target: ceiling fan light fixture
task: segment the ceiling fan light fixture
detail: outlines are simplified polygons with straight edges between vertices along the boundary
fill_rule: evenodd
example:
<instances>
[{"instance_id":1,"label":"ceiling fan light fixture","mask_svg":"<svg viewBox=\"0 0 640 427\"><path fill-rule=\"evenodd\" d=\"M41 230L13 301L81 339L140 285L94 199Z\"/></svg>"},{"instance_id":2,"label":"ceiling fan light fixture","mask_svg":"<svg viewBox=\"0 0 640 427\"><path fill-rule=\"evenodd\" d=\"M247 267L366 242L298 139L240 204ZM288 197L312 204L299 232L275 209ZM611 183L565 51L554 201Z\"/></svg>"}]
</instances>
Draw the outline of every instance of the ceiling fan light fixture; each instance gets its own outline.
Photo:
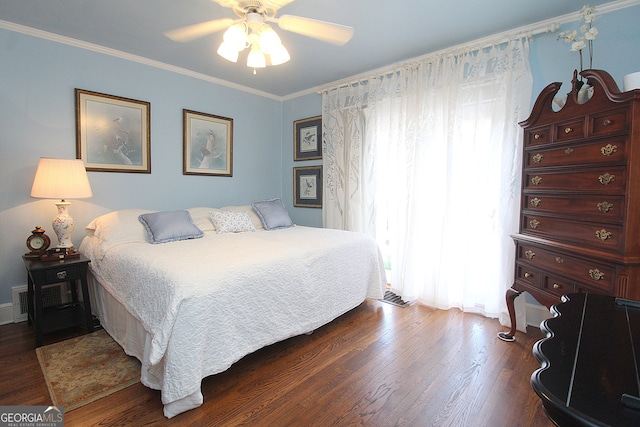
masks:
<instances>
[{"instance_id":1,"label":"ceiling fan light fixture","mask_svg":"<svg viewBox=\"0 0 640 427\"><path fill-rule=\"evenodd\" d=\"M246 46L248 37L246 28L244 23L231 25L225 32L223 38L223 43L227 43L230 47L234 47L238 51L243 50Z\"/></svg>"},{"instance_id":2,"label":"ceiling fan light fixture","mask_svg":"<svg viewBox=\"0 0 640 427\"><path fill-rule=\"evenodd\" d=\"M276 32L268 25L264 25L260 33L259 38L259 44L262 51L266 54L270 55L282 46L281 40Z\"/></svg>"},{"instance_id":3,"label":"ceiling fan light fixture","mask_svg":"<svg viewBox=\"0 0 640 427\"><path fill-rule=\"evenodd\" d=\"M225 41L222 42L217 51L217 54L226 59L232 62L237 62L239 52L234 45L228 43Z\"/></svg>"},{"instance_id":4,"label":"ceiling fan light fixture","mask_svg":"<svg viewBox=\"0 0 640 427\"><path fill-rule=\"evenodd\" d=\"M266 68L266 59L264 54L260 50L257 45L253 44L248 56L247 62L247 66L251 68Z\"/></svg>"},{"instance_id":5,"label":"ceiling fan light fixture","mask_svg":"<svg viewBox=\"0 0 640 427\"><path fill-rule=\"evenodd\" d=\"M271 61L271 65L275 66L286 62L290 60L290 56L287 50L284 46L280 44L275 50L271 52L270 57Z\"/></svg>"},{"instance_id":6,"label":"ceiling fan light fixture","mask_svg":"<svg viewBox=\"0 0 640 427\"><path fill-rule=\"evenodd\" d=\"M253 69L255 75L257 68L281 64L290 60L289 52L282 44L279 36L267 22L277 24L280 29L295 33L339 46L345 45L353 36L354 31L352 27L305 17L290 15L282 15L276 18L278 10L295 0L211 0L223 7L231 8L240 19L233 20L229 18L215 19L172 30L166 31L165 35L174 41L187 42L225 29L224 40L217 50L219 55L232 62L237 62L239 53L247 48L251 48L247 61L247 66Z\"/></svg>"}]
</instances>

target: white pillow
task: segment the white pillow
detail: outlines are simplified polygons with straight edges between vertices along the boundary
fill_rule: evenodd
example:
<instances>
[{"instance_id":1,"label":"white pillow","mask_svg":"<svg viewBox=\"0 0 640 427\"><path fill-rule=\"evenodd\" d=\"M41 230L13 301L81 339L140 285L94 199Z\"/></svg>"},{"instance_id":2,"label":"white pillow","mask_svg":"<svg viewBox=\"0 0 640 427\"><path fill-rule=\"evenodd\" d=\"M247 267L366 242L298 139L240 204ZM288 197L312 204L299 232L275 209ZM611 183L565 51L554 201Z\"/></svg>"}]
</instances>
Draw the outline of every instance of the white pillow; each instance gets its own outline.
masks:
<instances>
[{"instance_id":1,"label":"white pillow","mask_svg":"<svg viewBox=\"0 0 640 427\"><path fill-rule=\"evenodd\" d=\"M247 212L256 230L264 229L263 225L258 215L256 214L251 205L242 205L240 206L230 206L224 207L220 210L227 211L243 211Z\"/></svg>"},{"instance_id":2,"label":"white pillow","mask_svg":"<svg viewBox=\"0 0 640 427\"><path fill-rule=\"evenodd\" d=\"M142 214L151 212L147 210L135 209L122 210L111 212L98 217L93 220L85 227L87 232L93 232L93 235L98 238L105 249L124 243L147 242L146 233L143 225L139 222L138 217Z\"/></svg>"},{"instance_id":3,"label":"white pillow","mask_svg":"<svg viewBox=\"0 0 640 427\"><path fill-rule=\"evenodd\" d=\"M210 214L217 233L244 232L248 231L255 232L256 230L247 211L234 211L212 210Z\"/></svg>"},{"instance_id":4,"label":"white pillow","mask_svg":"<svg viewBox=\"0 0 640 427\"><path fill-rule=\"evenodd\" d=\"M192 222L200 229L204 232L211 231L215 231L215 228L212 222L211 218L210 213L212 209L205 207L199 207L187 209L191 216Z\"/></svg>"}]
</instances>

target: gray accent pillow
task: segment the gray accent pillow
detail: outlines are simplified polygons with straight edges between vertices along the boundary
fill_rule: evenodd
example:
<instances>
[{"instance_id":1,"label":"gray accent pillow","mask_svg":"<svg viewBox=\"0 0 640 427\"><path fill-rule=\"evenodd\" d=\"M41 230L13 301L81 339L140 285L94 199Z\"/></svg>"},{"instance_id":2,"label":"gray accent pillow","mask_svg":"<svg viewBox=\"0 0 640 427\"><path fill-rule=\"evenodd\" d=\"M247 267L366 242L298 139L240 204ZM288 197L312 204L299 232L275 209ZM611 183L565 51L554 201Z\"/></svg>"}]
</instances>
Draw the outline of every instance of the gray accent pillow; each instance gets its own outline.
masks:
<instances>
[{"instance_id":1,"label":"gray accent pillow","mask_svg":"<svg viewBox=\"0 0 640 427\"><path fill-rule=\"evenodd\" d=\"M280 198L251 202L252 207L260 218L263 225L266 230L271 230L290 227L294 225Z\"/></svg>"},{"instance_id":2,"label":"gray accent pillow","mask_svg":"<svg viewBox=\"0 0 640 427\"><path fill-rule=\"evenodd\" d=\"M189 212L185 210L179 211L166 211L143 214L138 217L140 221L148 231L150 238L150 242L154 244L170 242L188 239L202 238L204 234L198 227L193 224Z\"/></svg>"}]
</instances>

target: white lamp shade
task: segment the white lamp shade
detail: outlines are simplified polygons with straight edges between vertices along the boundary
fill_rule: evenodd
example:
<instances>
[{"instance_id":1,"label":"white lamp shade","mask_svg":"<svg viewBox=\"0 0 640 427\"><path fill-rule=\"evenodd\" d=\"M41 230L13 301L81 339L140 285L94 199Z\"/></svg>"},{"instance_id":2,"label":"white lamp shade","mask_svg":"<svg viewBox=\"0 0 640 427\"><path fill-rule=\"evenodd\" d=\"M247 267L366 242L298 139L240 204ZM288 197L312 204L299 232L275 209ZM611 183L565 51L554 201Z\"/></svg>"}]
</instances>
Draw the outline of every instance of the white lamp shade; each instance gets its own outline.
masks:
<instances>
[{"instance_id":1,"label":"white lamp shade","mask_svg":"<svg viewBox=\"0 0 640 427\"><path fill-rule=\"evenodd\" d=\"M217 51L219 55L228 60L235 63L238 59L238 50L232 45L225 41L222 42Z\"/></svg>"},{"instance_id":2,"label":"white lamp shade","mask_svg":"<svg viewBox=\"0 0 640 427\"><path fill-rule=\"evenodd\" d=\"M275 31L269 26L265 25L263 29L261 30L259 38L259 44L260 48L264 54L271 55L278 47L282 46L281 41L279 37Z\"/></svg>"},{"instance_id":3,"label":"white lamp shade","mask_svg":"<svg viewBox=\"0 0 640 427\"><path fill-rule=\"evenodd\" d=\"M229 27L225 32L223 36L223 41L229 45L234 47L236 51L241 51L246 47L247 39L247 33L245 27L241 24L236 24Z\"/></svg>"},{"instance_id":4,"label":"white lamp shade","mask_svg":"<svg viewBox=\"0 0 640 427\"><path fill-rule=\"evenodd\" d=\"M92 197L92 192L84 164L82 160L78 159L70 159L40 158L36 172L31 192L31 197L39 198L60 199L72 199Z\"/></svg>"},{"instance_id":5,"label":"white lamp shade","mask_svg":"<svg viewBox=\"0 0 640 427\"><path fill-rule=\"evenodd\" d=\"M271 65L275 66L286 62L290 60L290 56L287 50L283 45L278 45L280 46L270 53Z\"/></svg>"},{"instance_id":6,"label":"white lamp shade","mask_svg":"<svg viewBox=\"0 0 640 427\"><path fill-rule=\"evenodd\" d=\"M247 66L251 68L262 68L266 67L266 60L264 54L254 45L253 45L248 56L247 62Z\"/></svg>"}]
</instances>

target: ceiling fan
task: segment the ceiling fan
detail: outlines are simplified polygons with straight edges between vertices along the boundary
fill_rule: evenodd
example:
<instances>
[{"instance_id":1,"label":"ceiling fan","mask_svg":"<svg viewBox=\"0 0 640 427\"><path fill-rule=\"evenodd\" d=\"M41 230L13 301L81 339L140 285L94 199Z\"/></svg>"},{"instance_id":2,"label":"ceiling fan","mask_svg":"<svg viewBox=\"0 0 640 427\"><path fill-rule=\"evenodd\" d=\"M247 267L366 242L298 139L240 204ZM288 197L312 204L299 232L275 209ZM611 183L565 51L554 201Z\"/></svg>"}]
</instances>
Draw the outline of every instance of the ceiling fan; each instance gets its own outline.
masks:
<instances>
[{"instance_id":1,"label":"ceiling fan","mask_svg":"<svg viewBox=\"0 0 640 427\"><path fill-rule=\"evenodd\" d=\"M222 6L230 8L241 18L237 19L225 18L212 20L167 31L163 33L172 40L180 42L188 42L207 35L226 29L223 42L218 50L218 54L233 62L237 61L237 53L248 47L251 48L247 65L255 69L266 66L265 55L269 56L271 65L277 65L289 60L289 54L282 45L278 36L267 23L277 23L281 29L299 34L340 46L344 45L352 38L354 31L353 27L298 16L286 15L275 18L277 10L295 0L211 0Z\"/></svg>"}]
</instances>

